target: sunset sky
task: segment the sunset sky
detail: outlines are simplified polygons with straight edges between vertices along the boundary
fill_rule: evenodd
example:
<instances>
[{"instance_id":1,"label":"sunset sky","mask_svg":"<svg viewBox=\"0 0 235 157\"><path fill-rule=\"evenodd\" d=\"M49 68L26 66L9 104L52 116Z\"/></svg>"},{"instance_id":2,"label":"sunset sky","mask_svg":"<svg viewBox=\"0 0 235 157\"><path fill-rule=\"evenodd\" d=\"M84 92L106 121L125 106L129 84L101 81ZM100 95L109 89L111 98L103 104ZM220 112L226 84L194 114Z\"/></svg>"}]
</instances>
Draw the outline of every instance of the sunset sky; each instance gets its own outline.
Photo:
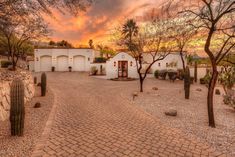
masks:
<instances>
[{"instance_id":1,"label":"sunset sky","mask_svg":"<svg viewBox=\"0 0 235 157\"><path fill-rule=\"evenodd\" d=\"M75 17L69 14L63 14L58 11L54 10L55 19L51 17L46 17L47 22L49 22L50 28L54 30L50 38L56 41L64 39L70 42L75 46L83 45L88 43L89 39L93 39L95 44L108 44L110 31L117 25L123 23L123 21L129 18L141 17L147 12L154 8L158 8L160 4L161 5L163 0L97 0L85 13L81 13L79 16Z\"/></svg>"}]
</instances>

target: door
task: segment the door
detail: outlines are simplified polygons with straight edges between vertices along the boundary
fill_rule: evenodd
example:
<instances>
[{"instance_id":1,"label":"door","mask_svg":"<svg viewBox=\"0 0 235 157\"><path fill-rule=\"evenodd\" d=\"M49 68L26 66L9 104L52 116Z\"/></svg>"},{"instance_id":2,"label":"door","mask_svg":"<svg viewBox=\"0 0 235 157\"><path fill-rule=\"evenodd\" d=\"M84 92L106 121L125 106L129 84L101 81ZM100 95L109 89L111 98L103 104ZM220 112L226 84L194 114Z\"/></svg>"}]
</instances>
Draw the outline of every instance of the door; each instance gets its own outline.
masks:
<instances>
[{"instance_id":1,"label":"door","mask_svg":"<svg viewBox=\"0 0 235 157\"><path fill-rule=\"evenodd\" d=\"M45 71L51 71L52 63L52 57L50 56L42 56L40 59L40 71L45 72L43 71L47 72Z\"/></svg>"},{"instance_id":2,"label":"door","mask_svg":"<svg viewBox=\"0 0 235 157\"><path fill-rule=\"evenodd\" d=\"M58 57L57 58L57 68L54 70L59 71L68 71L68 66L69 68L68 61L68 57L66 56L60 56Z\"/></svg>"},{"instance_id":3,"label":"door","mask_svg":"<svg viewBox=\"0 0 235 157\"><path fill-rule=\"evenodd\" d=\"M127 78L128 76L128 61L118 61L118 77L121 78L119 77L123 78Z\"/></svg>"},{"instance_id":4,"label":"door","mask_svg":"<svg viewBox=\"0 0 235 157\"><path fill-rule=\"evenodd\" d=\"M85 57L83 56L75 56L73 59L73 71L85 71Z\"/></svg>"}]
</instances>

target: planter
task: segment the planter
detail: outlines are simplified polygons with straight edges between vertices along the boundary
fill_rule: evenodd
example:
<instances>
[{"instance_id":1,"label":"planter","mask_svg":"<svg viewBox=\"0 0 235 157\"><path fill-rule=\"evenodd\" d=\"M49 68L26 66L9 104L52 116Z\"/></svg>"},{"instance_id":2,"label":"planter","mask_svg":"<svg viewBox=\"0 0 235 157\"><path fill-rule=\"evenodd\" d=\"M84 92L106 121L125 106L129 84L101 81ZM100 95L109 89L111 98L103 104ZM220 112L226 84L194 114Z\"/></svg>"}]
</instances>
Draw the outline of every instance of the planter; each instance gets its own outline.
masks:
<instances>
[{"instance_id":1,"label":"planter","mask_svg":"<svg viewBox=\"0 0 235 157\"><path fill-rule=\"evenodd\" d=\"M53 73L55 71L55 67L53 66L51 70L52 70Z\"/></svg>"},{"instance_id":2,"label":"planter","mask_svg":"<svg viewBox=\"0 0 235 157\"><path fill-rule=\"evenodd\" d=\"M69 70L69 72L72 72L72 67L70 65Z\"/></svg>"}]
</instances>

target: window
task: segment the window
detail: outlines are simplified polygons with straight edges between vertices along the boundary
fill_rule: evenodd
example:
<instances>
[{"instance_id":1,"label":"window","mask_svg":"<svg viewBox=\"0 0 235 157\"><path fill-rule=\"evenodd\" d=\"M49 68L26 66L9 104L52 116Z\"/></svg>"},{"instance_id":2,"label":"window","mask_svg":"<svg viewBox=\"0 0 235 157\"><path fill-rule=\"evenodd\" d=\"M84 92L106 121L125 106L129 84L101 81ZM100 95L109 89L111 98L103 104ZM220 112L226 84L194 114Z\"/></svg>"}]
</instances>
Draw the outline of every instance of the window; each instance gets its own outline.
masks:
<instances>
[{"instance_id":1,"label":"window","mask_svg":"<svg viewBox=\"0 0 235 157\"><path fill-rule=\"evenodd\" d=\"M161 65L161 63L158 63L159 68Z\"/></svg>"}]
</instances>

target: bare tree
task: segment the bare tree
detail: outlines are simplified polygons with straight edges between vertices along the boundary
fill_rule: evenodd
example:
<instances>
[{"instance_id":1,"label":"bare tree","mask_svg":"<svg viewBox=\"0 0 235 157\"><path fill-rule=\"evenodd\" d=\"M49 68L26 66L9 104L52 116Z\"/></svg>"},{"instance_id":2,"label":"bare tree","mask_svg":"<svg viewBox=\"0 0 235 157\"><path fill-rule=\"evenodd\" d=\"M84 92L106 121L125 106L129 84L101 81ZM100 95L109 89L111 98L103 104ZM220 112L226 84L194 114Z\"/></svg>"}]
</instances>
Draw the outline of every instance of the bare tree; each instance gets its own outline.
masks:
<instances>
[{"instance_id":1,"label":"bare tree","mask_svg":"<svg viewBox=\"0 0 235 157\"><path fill-rule=\"evenodd\" d=\"M32 12L39 14L40 13L53 14L52 12L52 8L58 9L59 11L63 13L68 12L74 15L78 15L81 11L86 11L87 8L91 5L94 0L36 0L32 1L24 0L0 0L0 11L7 5L15 4L11 11L17 12L19 13L20 11L21 13L20 8L25 9L27 9L26 8Z\"/></svg>"},{"instance_id":2,"label":"bare tree","mask_svg":"<svg viewBox=\"0 0 235 157\"><path fill-rule=\"evenodd\" d=\"M209 84L207 102L208 110L209 126L215 127L215 123L213 107L213 103L214 89L217 81L218 75L217 65L223 60L225 56L226 56L234 50L235 46L235 22L234 24L235 18L235 0L201 0L195 5L191 5L189 9L184 10L184 12L189 14L195 18L193 19L198 21L197 25L194 24L194 27L200 30L201 35L206 37L204 48L205 52L209 57L212 67L212 76ZM217 40L220 43L213 43Z\"/></svg>"},{"instance_id":3,"label":"bare tree","mask_svg":"<svg viewBox=\"0 0 235 157\"><path fill-rule=\"evenodd\" d=\"M154 64L158 61L162 60L170 54L170 52L166 43L166 39L164 35L165 33L163 29L165 25L161 20L161 22L157 21L152 22L149 24L139 28L136 24L135 22L132 22L133 25L127 24L131 21L135 20L128 20L124 26L128 26L132 28L128 28L126 27L122 30L124 37L125 41L124 42L136 62L137 70L139 76L140 86L140 92L143 92L143 84L145 79L146 79L148 72ZM148 55L151 56L151 61L148 63L146 68L143 67L144 61L144 55Z\"/></svg>"},{"instance_id":4,"label":"bare tree","mask_svg":"<svg viewBox=\"0 0 235 157\"><path fill-rule=\"evenodd\" d=\"M29 11L27 9L21 8L21 12L15 12L10 10L14 10L14 8L15 4L8 4L10 5L5 5L4 9L0 14L3 15L0 20L0 34L1 38L0 39L1 45L7 48L8 56L11 61L13 66L13 70L16 70L16 67L19 57L22 56L22 47L23 45L31 40L36 40L36 39L44 37L48 32L47 25L46 25L41 17L37 15L33 14ZM9 14L3 14L6 13L9 9Z\"/></svg>"},{"instance_id":5,"label":"bare tree","mask_svg":"<svg viewBox=\"0 0 235 157\"><path fill-rule=\"evenodd\" d=\"M197 32L197 31L192 25L188 23L188 21L190 17L184 16L178 16L172 19L171 20L170 25L171 25L168 31L169 35L169 37L173 39L176 48L175 49L179 52L181 59L183 67L184 72L185 72L186 66L185 60L184 59L184 55L186 55L186 49L188 48L189 44Z\"/></svg>"},{"instance_id":6,"label":"bare tree","mask_svg":"<svg viewBox=\"0 0 235 157\"><path fill-rule=\"evenodd\" d=\"M20 56L22 56L22 46L26 42L38 39L41 39L47 35L49 31L47 25L44 21L42 14L53 15L51 9L55 8L62 12L68 12L77 15L81 11L85 11L88 6L92 3L92 0L74 0L70 1L66 0L37 0L33 1L17 0L0 0L0 38L2 46L7 48L8 55L12 62L13 66L13 70L15 70L17 62Z\"/></svg>"}]
</instances>

